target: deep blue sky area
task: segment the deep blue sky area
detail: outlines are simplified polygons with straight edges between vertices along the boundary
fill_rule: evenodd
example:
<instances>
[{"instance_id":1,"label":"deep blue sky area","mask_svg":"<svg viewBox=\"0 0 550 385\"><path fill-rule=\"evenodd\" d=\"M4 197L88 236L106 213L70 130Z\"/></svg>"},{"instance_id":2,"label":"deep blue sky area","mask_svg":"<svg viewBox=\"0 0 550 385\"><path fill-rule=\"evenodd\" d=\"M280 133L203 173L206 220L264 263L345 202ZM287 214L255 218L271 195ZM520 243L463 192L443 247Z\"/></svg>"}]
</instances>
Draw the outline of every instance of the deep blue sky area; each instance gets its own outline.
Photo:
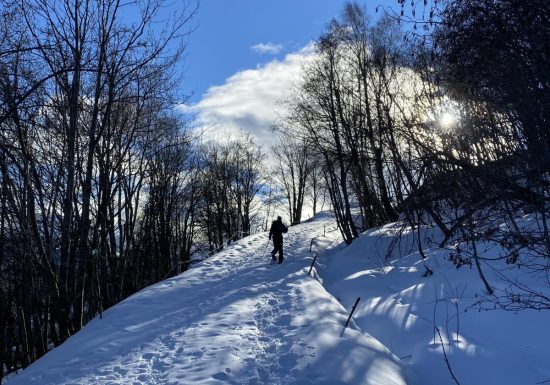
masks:
<instances>
[{"instance_id":1,"label":"deep blue sky area","mask_svg":"<svg viewBox=\"0 0 550 385\"><path fill-rule=\"evenodd\" d=\"M334 17L339 15L346 0L201 0L196 18L197 28L190 36L185 67L185 83L182 87L186 93L194 91L191 102L198 102L211 86L223 84L226 79L239 71L251 69L276 59L281 59L288 53L297 51L319 36L328 22ZM398 9L398 0L369 0L364 2L368 13L375 18L379 15L375 12L377 5L381 4ZM282 46L279 52L260 53L250 48L256 44L269 44Z\"/></svg>"}]
</instances>

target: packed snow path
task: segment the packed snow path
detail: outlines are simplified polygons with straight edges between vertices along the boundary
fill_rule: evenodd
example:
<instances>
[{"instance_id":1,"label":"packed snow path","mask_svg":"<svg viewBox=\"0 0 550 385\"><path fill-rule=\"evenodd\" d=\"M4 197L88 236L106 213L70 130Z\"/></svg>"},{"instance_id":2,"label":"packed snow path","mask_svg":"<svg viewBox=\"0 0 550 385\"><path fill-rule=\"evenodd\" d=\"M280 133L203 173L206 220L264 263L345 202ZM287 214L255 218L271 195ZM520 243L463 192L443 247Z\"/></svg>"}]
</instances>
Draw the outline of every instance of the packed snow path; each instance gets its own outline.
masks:
<instances>
[{"instance_id":1,"label":"packed snow path","mask_svg":"<svg viewBox=\"0 0 550 385\"><path fill-rule=\"evenodd\" d=\"M306 274L311 262L309 251L311 239L323 234L323 226L334 226L331 218L321 218L313 222L291 228L285 240L285 262L281 265L268 265L271 242L264 253L268 235L264 233L245 238L179 276L164 281L143 290L105 312L102 320L96 318L81 331L20 374L9 379L7 385L46 385L50 384L83 385L107 384L111 385L192 384L378 384L382 385L405 384L405 375L399 360L374 338L354 328L343 329L349 312L324 290L321 284Z\"/></svg>"}]
</instances>

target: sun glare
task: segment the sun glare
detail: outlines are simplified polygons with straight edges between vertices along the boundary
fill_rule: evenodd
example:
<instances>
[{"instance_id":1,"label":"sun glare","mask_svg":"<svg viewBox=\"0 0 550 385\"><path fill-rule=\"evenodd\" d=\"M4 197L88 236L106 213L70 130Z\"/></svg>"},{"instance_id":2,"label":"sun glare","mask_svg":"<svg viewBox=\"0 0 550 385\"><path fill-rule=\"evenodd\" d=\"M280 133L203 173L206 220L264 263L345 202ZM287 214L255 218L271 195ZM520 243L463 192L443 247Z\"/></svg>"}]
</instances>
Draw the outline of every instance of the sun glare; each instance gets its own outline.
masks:
<instances>
[{"instance_id":1,"label":"sun glare","mask_svg":"<svg viewBox=\"0 0 550 385\"><path fill-rule=\"evenodd\" d=\"M442 127L447 128L451 128L456 123L456 119L455 115L449 112L443 112L440 116L439 120Z\"/></svg>"}]
</instances>

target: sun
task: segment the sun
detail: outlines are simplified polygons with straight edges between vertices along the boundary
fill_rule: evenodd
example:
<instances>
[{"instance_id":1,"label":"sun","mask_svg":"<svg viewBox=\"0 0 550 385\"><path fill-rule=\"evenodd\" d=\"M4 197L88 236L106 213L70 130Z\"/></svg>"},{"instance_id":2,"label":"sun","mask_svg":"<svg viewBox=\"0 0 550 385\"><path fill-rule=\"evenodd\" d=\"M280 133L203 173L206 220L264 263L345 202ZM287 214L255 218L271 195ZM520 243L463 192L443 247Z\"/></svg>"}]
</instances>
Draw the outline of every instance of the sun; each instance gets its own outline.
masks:
<instances>
[{"instance_id":1,"label":"sun","mask_svg":"<svg viewBox=\"0 0 550 385\"><path fill-rule=\"evenodd\" d=\"M439 119L440 123L443 128L450 128L454 126L457 120L456 116L453 113L449 112L444 112L440 115Z\"/></svg>"}]
</instances>

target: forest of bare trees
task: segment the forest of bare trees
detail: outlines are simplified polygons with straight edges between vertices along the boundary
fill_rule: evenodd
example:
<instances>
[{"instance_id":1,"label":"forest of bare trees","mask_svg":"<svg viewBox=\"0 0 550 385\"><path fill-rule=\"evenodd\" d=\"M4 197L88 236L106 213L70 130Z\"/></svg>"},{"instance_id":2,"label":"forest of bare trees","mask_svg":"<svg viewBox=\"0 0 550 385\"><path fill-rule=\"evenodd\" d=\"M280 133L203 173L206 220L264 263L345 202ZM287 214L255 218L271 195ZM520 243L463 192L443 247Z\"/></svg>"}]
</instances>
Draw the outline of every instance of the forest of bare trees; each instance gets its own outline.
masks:
<instances>
[{"instance_id":1,"label":"forest of bare trees","mask_svg":"<svg viewBox=\"0 0 550 385\"><path fill-rule=\"evenodd\" d=\"M176 176L171 167L185 167L182 162L187 153L182 123L169 109L178 95L169 94L167 85L174 81L171 72L185 50L181 37L188 33L194 9L191 4L159 34L152 35L151 21L161 9L162 2L144 1L131 25L120 22L125 10L120 1L42 1L2 2L0 62L0 262L1 308L0 317L1 345L0 366L12 370L26 366L79 330L87 322L106 308L139 289L165 276L179 260L187 260L185 224L179 216L185 214L185 203L179 200L171 184ZM174 221L173 216L180 220L180 227L164 234L165 220ZM172 210L171 203L176 208L166 216L162 209ZM170 238L160 240L158 234Z\"/></svg>"},{"instance_id":2,"label":"forest of bare trees","mask_svg":"<svg viewBox=\"0 0 550 385\"><path fill-rule=\"evenodd\" d=\"M179 15L162 15L166 1L145 0L128 5L116 0L72 1L40 0L36 1L1 2L0 44L0 298L0 375L25 367L76 332L105 309L144 287L187 270L193 255L206 256L256 229L257 196L262 182L261 165L263 154L250 137L238 138L227 144L200 145L187 128L186 117L178 114L174 106L186 99L174 91L179 89L178 65L186 51L187 36L194 28L195 3L186 3ZM164 28L152 28L160 14Z\"/></svg>"},{"instance_id":3,"label":"forest of bare trees","mask_svg":"<svg viewBox=\"0 0 550 385\"><path fill-rule=\"evenodd\" d=\"M247 135L220 143L199 141L175 106L186 99L179 91L178 64L186 53L186 37L192 32L197 4L188 2L179 15L163 16L163 29L152 27L167 3L162 0L138 0L137 7L114 0L0 0L0 351L0 375L24 368L73 334L112 305L147 286L186 270L190 264L218 251L237 239L265 229L274 208L284 208L292 226L303 221L306 211L322 211L328 198L344 241L349 244L364 230L401 219L404 226L418 230L418 248L424 257L420 229L430 226L442 234L441 247L451 247L452 264L474 266L498 306L514 310L524 308L549 309L550 299L542 292L509 278L511 290L496 292L482 272L485 265L497 269L513 263L536 274L550 274L549 196L550 134L550 8L546 0L444 0L423 2L422 30L398 23L400 17L382 16L372 23L361 4L347 3L340 17L330 22L315 44L315 57L305 66L292 94L283 102L286 113L276 125L280 140L273 143L272 159ZM506 252L489 261L480 256L477 246L485 240L500 242ZM526 224L522 219L526 214L535 219ZM272 162L271 176L264 163ZM460 242L468 248L452 249Z\"/></svg>"},{"instance_id":4,"label":"forest of bare trees","mask_svg":"<svg viewBox=\"0 0 550 385\"><path fill-rule=\"evenodd\" d=\"M527 287L505 274L507 264L514 264L533 273L548 277L550 270L550 240L547 222L549 211L549 140L550 8L544 1L486 0L448 0L425 2L412 2L411 6L426 17L417 20L384 15L373 23L359 3L347 3L340 18L332 20L316 43L315 59L303 68L302 79L286 104L288 112L282 119L291 137L306 143L322 172L339 228L345 241L350 244L362 231L402 218L403 225L417 230L431 225L444 236L440 246L450 248L452 261L457 267L468 265L476 269L488 293L498 305L509 309L550 307L550 298L542 291ZM509 283L509 288L496 292L483 273L484 265L499 272ZM478 248L485 240L497 241L506 251L488 259L481 257ZM423 258L423 241L418 230L418 247ZM537 219L526 226L524 215ZM415 24L403 26L405 19ZM409 4L400 2L405 9Z\"/></svg>"}]
</instances>

